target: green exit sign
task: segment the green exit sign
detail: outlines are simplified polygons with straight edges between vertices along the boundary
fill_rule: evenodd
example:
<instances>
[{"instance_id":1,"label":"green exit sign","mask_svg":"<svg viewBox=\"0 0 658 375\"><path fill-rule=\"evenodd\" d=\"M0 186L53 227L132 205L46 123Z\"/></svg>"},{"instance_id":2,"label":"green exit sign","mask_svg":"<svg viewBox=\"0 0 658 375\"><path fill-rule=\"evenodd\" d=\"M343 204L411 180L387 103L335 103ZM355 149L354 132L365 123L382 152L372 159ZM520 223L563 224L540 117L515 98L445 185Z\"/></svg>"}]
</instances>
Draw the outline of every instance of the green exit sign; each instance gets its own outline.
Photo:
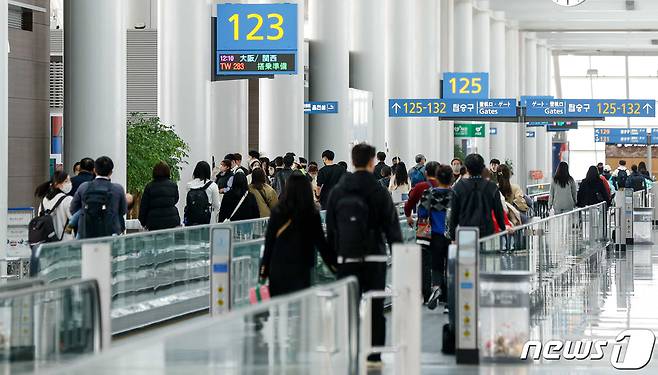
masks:
<instances>
[{"instance_id":1,"label":"green exit sign","mask_svg":"<svg viewBox=\"0 0 658 375\"><path fill-rule=\"evenodd\" d=\"M454 124L454 137L471 138L485 138L486 128L485 124Z\"/></svg>"}]
</instances>

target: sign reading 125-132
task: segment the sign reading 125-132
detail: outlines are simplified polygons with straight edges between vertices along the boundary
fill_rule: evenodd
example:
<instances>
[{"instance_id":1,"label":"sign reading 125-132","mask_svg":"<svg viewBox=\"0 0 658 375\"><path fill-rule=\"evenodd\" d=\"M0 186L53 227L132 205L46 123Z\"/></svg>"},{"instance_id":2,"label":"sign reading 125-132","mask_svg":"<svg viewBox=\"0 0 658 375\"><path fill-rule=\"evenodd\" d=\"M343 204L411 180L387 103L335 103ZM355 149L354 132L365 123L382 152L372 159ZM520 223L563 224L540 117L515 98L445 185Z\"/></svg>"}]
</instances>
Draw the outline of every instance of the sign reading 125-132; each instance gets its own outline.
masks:
<instances>
[{"instance_id":1,"label":"sign reading 125-132","mask_svg":"<svg viewBox=\"0 0 658 375\"><path fill-rule=\"evenodd\" d=\"M297 70L298 31L297 10L297 4L282 3L270 4L232 4L225 3L217 5L216 70L217 75L254 75L295 74Z\"/></svg>"},{"instance_id":2,"label":"sign reading 125-132","mask_svg":"<svg viewBox=\"0 0 658 375\"><path fill-rule=\"evenodd\" d=\"M489 97L489 73L460 73L444 73L443 78L443 87L442 91L444 99L485 99Z\"/></svg>"}]
</instances>

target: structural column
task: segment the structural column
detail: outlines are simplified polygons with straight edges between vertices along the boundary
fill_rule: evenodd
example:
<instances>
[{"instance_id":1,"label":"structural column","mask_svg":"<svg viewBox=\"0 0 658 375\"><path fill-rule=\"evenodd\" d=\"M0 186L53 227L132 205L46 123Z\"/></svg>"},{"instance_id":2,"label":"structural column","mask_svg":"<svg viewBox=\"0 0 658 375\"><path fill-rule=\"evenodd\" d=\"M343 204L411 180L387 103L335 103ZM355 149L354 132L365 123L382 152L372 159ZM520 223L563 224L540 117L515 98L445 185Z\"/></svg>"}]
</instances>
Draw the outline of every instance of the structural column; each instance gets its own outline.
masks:
<instances>
[{"instance_id":1,"label":"structural column","mask_svg":"<svg viewBox=\"0 0 658 375\"><path fill-rule=\"evenodd\" d=\"M434 0L412 0L410 5L415 5L414 40L414 52L413 57L414 65L414 77L413 98L439 98L440 90L439 63L437 51L440 51L439 44L439 4ZM437 118L432 117L414 118L410 128L410 145L411 157L415 157L415 154L424 154L428 160L437 160L439 146L436 141L438 132L439 122ZM415 160L409 159L409 164L414 164Z\"/></svg>"},{"instance_id":2,"label":"structural column","mask_svg":"<svg viewBox=\"0 0 658 375\"><path fill-rule=\"evenodd\" d=\"M454 0L445 0L440 2L440 48L437 49L440 53L439 59L441 76L445 72L452 72L454 69L454 44L455 40L454 33ZM453 121L441 121L438 131L438 141L439 149L438 160L442 163L449 163L454 156L454 143L455 145Z\"/></svg>"},{"instance_id":3,"label":"structural column","mask_svg":"<svg viewBox=\"0 0 658 375\"><path fill-rule=\"evenodd\" d=\"M303 1L297 1L298 9L298 64L297 74L291 75L279 75L272 79L259 79L259 145L262 152L269 157L283 156L287 152L293 152L298 155L304 155L304 147L305 133L303 108L304 104L304 64L306 51L304 45L304 22L305 14ZM308 155L309 160L317 160L318 155ZM275 2L291 2L284 0L282 1L268 1L268 3ZM339 108L341 112L346 108Z\"/></svg>"},{"instance_id":4,"label":"structural column","mask_svg":"<svg viewBox=\"0 0 658 375\"><path fill-rule=\"evenodd\" d=\"M211 136L210 155L215 158L217 166L225 154L239 152L244 156L248 153L249 133L249 87L248 80L215 81L210 83L210 126ZM234 0L225 0L221 2L239 3L244 1Z\"/></svg>"},{"instance_id":5,"label":"structural column","mask_svg":"<svg viewBox=\"0 0 658 375\"><path fill-rule=\"evenodd\" d=\"M473 39L473 70L476 72L490 72L490 61L491 55L490 51L491 47L490 43L491 33L491 22L489 6L489 1L479 1L475 11L473 23L474 28ZM492 124L486 122L486 130L483 138L475 138L476 151L481 154L488 164L490 157L490 137L488 130ZM492 74L490 74L490 83L492 79Z\"/></svg>"},{"instance_id":6,"label":"structural column","mask_svg":"<svg viewBox=\"0 0 658 375\"><path fill-rule=\"evenodd\" d=\"M175 130L190 146L189 155L182 170L179 185L180 196L185 197L185 183L192 178L192 173L198 161L210 161L211 157L210 147L211 137L209 103L210 76L211 68L210 41L211 35L210 21L211 11L209 3L205 0L172 1L168 0L160 0L158 4L158 112L163 122L175 126Z\"/></svg>"},{"instance_id":7,"label":"structural column","mask_svg":"<svg viewBox=\"0 0 658 375\"><path fill-rule=\"evenodd\" d=\"M0 1L0 214L0 245L0 276L6 275L7 268L6 265L7 221L8 201L8 115L8 8L8 4L6 0Z\"/></svg>"},{"instance_id":8,"label":"structural column","mask_svg":"<svg viewBox=\"0 0 658 375\"><path fill-rule=\"evenodd\" d=\"M65 88L64 120L65 158L64 165L69 166L85 157L96 158L103 155L111 157L114 163L113 181L126 186L126 47L125 0L66 0L64 4L65 20L64 24Z\"/></svg>"},{"instance_id":9,"label":"structural column","mask_svg":"<svg viewBox=\"0 0 658 375\"><path fill-rule=\"evenodd\" d=\"M537 41L534 33L527 33L525 36L525 64L525 90L522 95L537 95ZM523 173L527 176L530 170L538 170L539 166L538 161L537 140L536 135L535 138L525 138L525 152L519 156L526 161L526 170L518 171ZM537 134L539 129L537 128L528 128L528 130L533 131Z\"/></svg>"},{"instance_id":10,"label":"structural column","mask_svg":"<svg viewBox=\"0 0 658 375\"><path fill-rule=\"evenodd\" d=\"M545 40L538 40L537 47L537 95L549 95L548 76L548 60L547 49ZM548 156L551 151L551 143L550 134L546 132L546 127L537 127L537 169L542 170L546 180L551 173L551 168L547 166L550 160Z\"/></svg>"},{"instance_id":11,"label":"structural column","mask_svg":"<svg viewBox=\"0 0 658 375\"><path fill-rule=\"evenodd\" d=\"M454 29L455 45L454 52L455 56L454 63L454 70L458 72L473 72L473 0L455 0L454 9L455 16L454 21ZM462 138L455 139L456 143L462 144ZM466 153L470 151L466 149L462 150ZM469 150L472 151L481 151L479 150Z\"/></svg>"},{"instance_id":12,"label":"structural column","mask_svg":"<svg viewBox=\"0 0 658 375\"><path fill-rule=\"evenodd\" d=\"M386 32L387 28L386 19L388 2L379 0L361 0L352 2L352 31L353 29L350 64L351 76L351 84L353 88L372 92L373 98L373 128L369 138L378 151L386 149L386 124L388 120L388 99L386 95L386 69L387 65L386 54Z\"/></svg>"},{"instance_id":13,"label":"structural column","mask_svg":"<svg viewBox=\"0 0 658 375\"><path fill-rule=\"evenodd\" d=\"M334 0L329 2L321 0L310 0L309 5L309 16L311 27L310 86L310 100L315 101L338 101L339 113L330 115L316 115L310 116L310 131L309 144L311 160L319 160L322 152L326 149L332 149L336 155L336 160L350 161L350 143L353 139L351 113L349 95L349 58L350 36L350 11L349 0Z\"/></svg>"},{"instance_id":14,"label":"structural column","mask_svg":"<svg viewBox=\"0 0 658 375\"><path fill-rule=\"evenodd\" d=\"M519 72L520 55L519 52L519 34L518 25L515 21L510 23L506 33L506 96L512 98L518 98L520 92L519 88L521 79ZM525 124L509 123L506 136L504 140L505 159L511 161L515 173L513 177L515 184L520 182L518 178L522 173L518 173L520 164L519 150L524 138L520 138L521 132L525 130Z\"/></svg>"},{"instance_id":15,"label":"structural column","mask_svg":"<svg viewBox=\"0 0 658 375\"><path fill-rule=\"evenodd\" d=\"M409 58L413 53L413 32L412 25L416 22L413 18L413 8L408 4L408 0L390 0L387 15L387 24L388 24L386 53L388 62L387 71L388 98L412 98L414 76L409 64ZM400 156L406 164L414 163L411 159L413 153L409 148L409 129L412 123L412 119L406 118L389 118L386 136L389 152L393 156Z\"/></svg>"},{"instance_id":16,"label":"structural column","mask_svg":"<svg viewBox=\"0 0 658 375\"><path fill-rule=\"evenodd\" d=\"M502 98L507 97L506 86L506 78L507 74L506 63L506 44L507 40L506 35L506 26L504 16L504 12L493 12L491 26L491 40L490 83L490 96L493 98ZM496 123L491 125L496 127L497 131L497 135L490 135L490 142L491 156L499 159L504 163L508 156L505 148L508 135L508 128L516 127L516 124L504 123Z\"/></svg>"}]
</instances>

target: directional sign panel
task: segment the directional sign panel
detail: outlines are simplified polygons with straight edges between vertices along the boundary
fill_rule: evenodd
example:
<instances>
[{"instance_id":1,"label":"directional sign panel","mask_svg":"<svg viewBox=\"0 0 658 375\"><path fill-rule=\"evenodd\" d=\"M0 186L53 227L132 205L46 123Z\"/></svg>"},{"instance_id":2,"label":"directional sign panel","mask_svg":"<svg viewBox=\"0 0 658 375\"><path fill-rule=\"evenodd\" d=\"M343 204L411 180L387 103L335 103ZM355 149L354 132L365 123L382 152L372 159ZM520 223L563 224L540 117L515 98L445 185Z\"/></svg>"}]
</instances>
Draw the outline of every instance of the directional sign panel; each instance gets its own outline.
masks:
<instances>
[{"instance_id":1,"label":"directional sign panel","mask_svg":"<svg viewBox=\"0 0 658 375\"><path fill-rule=\"evenodd\" d=\"M454 137L473 138L484 138L485 136L486 128L485 124L454 124Z\"/></svg>"},{"instance_id":2,"label":"directional sign panel","mask_svg":"<svg viewBox=\"0 0 658 375\"><path fill-rule=\"evenodd\" d=\"M433 117L450 118L479 117L516 117L516 100L512 99L454 100L432 99L389 99L389 117Z\"/></svg>"},{"instance_id":3,"label":"directional sign panel","mask_svg":"<svg viewBox=\"0 0 658 375\"><path fill-rule=\"evenodd\" d=\"M522 107L526 107L528 102L540 100L550 100L554 98L553 96L521 96L520 99L520 106Z\"/></svg>"},{"instance_id":4,"label":"directional sign panel","mask_svg":"<svg viewBox=\"0 0 658 375\"><path fill-rule=\"evenodd\" d=\"M304 114L334 114L338 113L338 101L324 101L322 102L304 102Z\"/></svg>"},{"instance_id":5,"label":"directional sign panel","mask_svg":"<svg viewBox=\"0 0 658 375\"><path fill-rule=\"evenodd\" d=\"M491 135L497 135L497 131L498 129L494 127L491 127L489 133Z\"/></svg>"},{"instance_id":6,"label":"directional sign panel","mask_svg":"<svg viewBox=\"0 0 658 375\"><path fill-rule=\"evenodd\" d=\"M529 138L535 138L536 136L536 132L534 131L528 131L530 130L526 131L526 137Z\"/></svg>"},{"instance_id":7,"label":"directional sign panel","mask_svg":"<svg viewBox=\"0 0 658 375\"><path fill-rule=\"evenodd\" d=\"M550 124L549 122L527 122L526 125L528 127L542 127L546 126Z\"/></svg>"},{"instance_id":8,"label":"directional sign panel","mask_svg":"<svg viewBox=\"0 0 658 375\"><path fill-rule=\"evenodd\" d=\"M574 129L578 129L578 122L554 122L549 124L548 123L546 130L549 132L557 132L566 131Z\"/></svg>"},{"instance_id":9,"label":"directional sign panel","mask_svg":"<svg viewBox=\"0 0 658 375\"><path fill-rule=\"evenodd\" d=\"M595 128L594 134L595 138L595 142L602 142L610 144L646 144L648 140L647 130L644 128Z\"/></svg>"},{"instance_id":10,"label":"directional sign panel","mask_svg":"<svg viewBox=\"0 0 658 375\"><path fill-rule=\"evenodd\" d=\"M526 116L531 117L655 117L656 100L624 99L617 100L613 99L597 100L583 99L554 99L544 100L528 100L527 105Z\"/></svg>"}]
</instances>

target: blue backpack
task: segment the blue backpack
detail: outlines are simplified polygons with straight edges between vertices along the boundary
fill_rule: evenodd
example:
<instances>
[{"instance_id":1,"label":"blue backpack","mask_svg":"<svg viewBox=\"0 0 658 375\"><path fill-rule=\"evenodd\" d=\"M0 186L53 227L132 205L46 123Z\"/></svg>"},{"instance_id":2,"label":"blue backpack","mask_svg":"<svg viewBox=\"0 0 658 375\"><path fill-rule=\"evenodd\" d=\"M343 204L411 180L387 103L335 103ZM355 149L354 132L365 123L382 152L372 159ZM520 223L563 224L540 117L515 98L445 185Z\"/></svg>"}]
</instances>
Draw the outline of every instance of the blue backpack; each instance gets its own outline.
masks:
<instances>
[{"instance_id":1,"label":"blue backpack","mask_svg":"<svg viewBox=\"0 0 658 375\"><path fill-rule=\"evenodd\" d=\"M430 221L433 233L440 234L445 234L447 229L446 220L447 211L450 206L453 194L452 189L431 188L424 191L423 193L418 208L418 218L430 218Z\"/></svg>"},{"instance_id":2,"label":"blue backpack","mask_svg":"<svg viewBox=\"0 0 658 375\"><path fill-rule=\"evenodd\" d=\"M409 174L409 177L411 182L411 186L413 187L417 184L425 181L424 168L425 167L422 167L418 168L418 166L414 166L411 170Z\"/></svg>"}]
</instances>

